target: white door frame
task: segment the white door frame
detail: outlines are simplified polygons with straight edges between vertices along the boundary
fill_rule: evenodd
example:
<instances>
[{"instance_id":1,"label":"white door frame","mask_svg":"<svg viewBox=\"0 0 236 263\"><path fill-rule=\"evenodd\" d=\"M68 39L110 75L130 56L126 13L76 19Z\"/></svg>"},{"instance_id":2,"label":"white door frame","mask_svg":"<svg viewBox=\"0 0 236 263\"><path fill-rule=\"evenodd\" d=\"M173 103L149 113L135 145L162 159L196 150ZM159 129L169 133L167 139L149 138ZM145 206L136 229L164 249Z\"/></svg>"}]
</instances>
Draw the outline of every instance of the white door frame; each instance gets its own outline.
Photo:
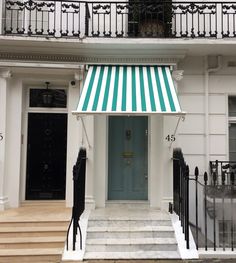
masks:
<instances>
[{"instance_id":1,"label":"white door frame","mask_svg":"<svg viewBox=\"0 0 236 263\"><path fill-rule=\"evenodd\" d=\"M20 202L25 201L26 182L26 178L27 156L27 151L28 131L28 113L64 113L68 114L68 88L64 86L60 86L50 87L50 89L63 89L66 91L67 95L67 107L65 108L51 108L29 107L29 93L30 89L40 89L44 88L44 87L37 85L32 85L25 87L27 88L22 90L26 93L22 95L24 100L22 112L23 112L22 125L21 142L22 146L21 155L21 165L20 186Z\"/></svg>"}]
</instances>

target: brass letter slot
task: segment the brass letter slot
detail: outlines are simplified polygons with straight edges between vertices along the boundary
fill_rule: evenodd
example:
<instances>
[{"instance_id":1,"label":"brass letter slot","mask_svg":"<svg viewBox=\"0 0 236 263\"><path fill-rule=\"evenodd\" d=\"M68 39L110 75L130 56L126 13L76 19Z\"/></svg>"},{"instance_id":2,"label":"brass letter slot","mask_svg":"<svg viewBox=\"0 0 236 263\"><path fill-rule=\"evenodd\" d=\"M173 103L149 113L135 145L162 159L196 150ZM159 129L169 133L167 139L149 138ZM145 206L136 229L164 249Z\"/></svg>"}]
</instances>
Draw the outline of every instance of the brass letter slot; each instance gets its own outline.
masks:
<instances>
[{"instance_id":1,"label":"brass letter slot","mask_svg":"<svg viewBox=\"0 0 236 263\"><path fill-rule=\"evenodd\" d=\"M123 152L122 154L123 158L133 158L134 157L134 153L132 152Z\"/></svg>"}]
</instances>

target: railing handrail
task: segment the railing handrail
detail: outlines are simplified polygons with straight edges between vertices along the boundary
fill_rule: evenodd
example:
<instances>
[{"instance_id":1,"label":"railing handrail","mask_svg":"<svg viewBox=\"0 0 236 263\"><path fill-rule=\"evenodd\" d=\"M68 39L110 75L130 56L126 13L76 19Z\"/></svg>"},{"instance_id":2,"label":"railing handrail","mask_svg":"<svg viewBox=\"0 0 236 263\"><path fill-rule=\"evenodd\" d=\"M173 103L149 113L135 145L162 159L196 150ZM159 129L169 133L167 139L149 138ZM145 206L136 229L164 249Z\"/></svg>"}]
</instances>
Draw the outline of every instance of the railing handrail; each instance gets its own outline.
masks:
<instances>
[{"instance_id":1,"label":"railing handrail","mask_svg":"<svg viewBox=\"0 0 236 263\"><path fill-rule=\"evenodd\" d=\"M86 164L86 160L87 158L86 153L86 149L84 148L80 148L80 149L76 163L73 168L73 201L72 214L71 218L67 232L66 245L67 250L68 250L69 234L70 229L73 222L72 242L73 250L75 250L76 238L77 233L77 229L79 229L80 237L80 249L82 249L82 233L80 228L79 221L80 217L84 211L85 207L85 186Z\"/></svg>"},{"instance_id":2,"label":"railing handrail","mask_svg":"<svg viewBox=\"0 0 236 263\"><path fill-rule=\"evenodd\" d=\"M179 189L174 189L174 210L175 212L179 217L185 238L186 244L186 248L188 249L190 248L189 231L189 168L184 159L183 153L181 148L175 148L173 152L174 169L174 188L176 187L175 184L175 180L179 180L178 183L178 188ZM176 191L177 190L178 200L175 200ZM179 163L177 168L175 166L175 162ZM178 171L177 172L174 168L178 169ZM178 206L177 210L176 206Z\"/></svg>"}]
</instances>

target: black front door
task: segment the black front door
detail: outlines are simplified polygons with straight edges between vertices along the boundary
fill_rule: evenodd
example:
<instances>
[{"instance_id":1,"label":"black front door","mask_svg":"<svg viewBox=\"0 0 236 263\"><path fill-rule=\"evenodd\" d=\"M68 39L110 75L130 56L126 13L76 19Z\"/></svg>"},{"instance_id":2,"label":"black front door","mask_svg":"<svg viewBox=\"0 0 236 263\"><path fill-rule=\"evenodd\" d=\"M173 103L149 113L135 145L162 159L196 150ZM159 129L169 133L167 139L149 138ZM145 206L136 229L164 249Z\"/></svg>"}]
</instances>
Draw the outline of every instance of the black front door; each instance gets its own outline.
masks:
<instances>
[{"instance_id":1,"label":"black front door","mask_svg":"<svg viewBox=\"0 0 236 263\"><path fill-rule=\"evenodd\" d=\"M27 155L27 168L26 191L26 200L61 200L65 199L66 164L67 127L67 114L45 113L28 113L28 132Z\"/></svg>"}]
</instances>

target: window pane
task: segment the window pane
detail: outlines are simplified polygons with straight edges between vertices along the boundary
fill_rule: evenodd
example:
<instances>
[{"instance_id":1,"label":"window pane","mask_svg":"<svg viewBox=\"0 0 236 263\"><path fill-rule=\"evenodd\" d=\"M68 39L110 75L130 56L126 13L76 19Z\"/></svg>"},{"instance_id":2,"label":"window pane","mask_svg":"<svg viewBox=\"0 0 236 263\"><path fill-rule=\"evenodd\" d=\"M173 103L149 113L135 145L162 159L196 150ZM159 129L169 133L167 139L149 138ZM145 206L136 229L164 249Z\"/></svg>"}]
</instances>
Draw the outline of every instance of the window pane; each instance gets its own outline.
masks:
<instances>
[{"instance_id":1,"label":"window pane","mask_svg":"<svg viewBox=\"0 0 236 263\"><path fill-rule=\"evenodd\" d=\"M230 116L236 116L236 97L229 97L228 101L229 115Z\"/></svg>"},{"instance_id":2,"label":"window pane","mask_svg":"<svg viewBox=\"0 0 236 263\"><path fill-rule=\"evenodd\" d=\"M66 108L67 104L67 95L65 90L61 89L30 89L30 99L29 103L30 107L47 107L62 108Z\"/></svg>"},{"instance_id":3,"label":"window pane","mask_svg":"<svg viewBox=\"0 0 236 263\"><path fill-rule=\"evenodd\" d=\"M236 161L236 124L234 123L230 123L229 128L229 157L230 161Z\"/></svg>"}]
</instances>

